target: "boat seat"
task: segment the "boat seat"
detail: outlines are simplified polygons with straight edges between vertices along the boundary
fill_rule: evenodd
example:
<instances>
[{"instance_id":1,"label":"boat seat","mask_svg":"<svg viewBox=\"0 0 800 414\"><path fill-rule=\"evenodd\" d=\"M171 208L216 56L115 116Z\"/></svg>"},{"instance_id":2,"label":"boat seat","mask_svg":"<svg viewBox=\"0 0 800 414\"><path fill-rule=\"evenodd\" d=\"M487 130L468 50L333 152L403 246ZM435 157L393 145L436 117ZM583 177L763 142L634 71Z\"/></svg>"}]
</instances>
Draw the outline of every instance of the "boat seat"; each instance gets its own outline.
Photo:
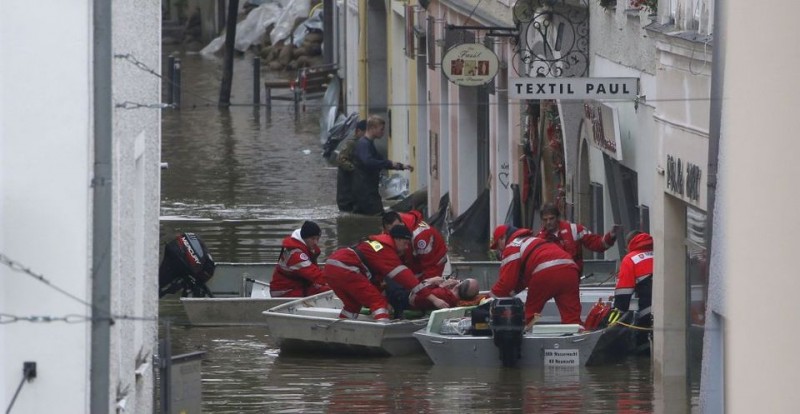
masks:
<instances>
[{"instance_id":1,"label":"boat seat","mask_svg":"<svg viewBox=\"0 0 800 414\"><path fill-rule=\"evenodd\" d=\"M342 309L329 308L325 307L298 307L296 310L296 314L300 315L326 318L337 319Z\"/></svg>"},{"instance_id":2,"label":"boat seat","mask_svg":"<svg viewBox=\"0 0 800 414\"><path fill-rule=\"evenodd\" d=\"M532 327L531 334L555 335L574 334L579 332L581 327L579 324L537 324Z\"/></svg>"}]
</instances>

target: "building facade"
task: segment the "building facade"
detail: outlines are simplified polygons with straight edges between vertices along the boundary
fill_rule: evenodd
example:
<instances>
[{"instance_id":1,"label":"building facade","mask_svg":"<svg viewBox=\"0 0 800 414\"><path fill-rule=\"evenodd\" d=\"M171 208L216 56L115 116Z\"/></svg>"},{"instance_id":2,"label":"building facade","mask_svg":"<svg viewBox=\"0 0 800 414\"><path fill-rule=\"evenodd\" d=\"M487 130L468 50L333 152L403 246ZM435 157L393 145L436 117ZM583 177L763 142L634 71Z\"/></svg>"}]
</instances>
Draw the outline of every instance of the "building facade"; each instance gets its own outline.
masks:
<instances>
[{"instance_id":1,"label":"building facade","mask_svg":"<svg viewBox=\"0 0 800 414\"><path fill-rule=\"evenodd\" d=\"M154 385L153 358L157 351L157 283L160 156L160 79L134 66L132 58L151 68L160 68L160 6L157 2L115 1L106 15L96 2L83 1L75 3L47 2L43 4L4 3L0 8L0 152L0 191L0 248L5 262L0 265L0 309L5 322L0 329L0 402L9 403L22 379L23 362L36 362L38 376L23 385L12 411L34 413L55 411L68 413L107 412L122 408L128 412L152 412ZM106 313L93 301L100 278L110 284L110 294L100 292L110 304L111 326ZM110 165L97 150L100 139L108 150ZM96 195L101 187L109 198L98 203ZM94 240L101 232L111 235L107 243ZM111 95L111 102L96 102L96 98ZM47 279L49 285L35 279L34 274ZM98 395L93 390L108 387Z\"/></svg>"}]
</instances>

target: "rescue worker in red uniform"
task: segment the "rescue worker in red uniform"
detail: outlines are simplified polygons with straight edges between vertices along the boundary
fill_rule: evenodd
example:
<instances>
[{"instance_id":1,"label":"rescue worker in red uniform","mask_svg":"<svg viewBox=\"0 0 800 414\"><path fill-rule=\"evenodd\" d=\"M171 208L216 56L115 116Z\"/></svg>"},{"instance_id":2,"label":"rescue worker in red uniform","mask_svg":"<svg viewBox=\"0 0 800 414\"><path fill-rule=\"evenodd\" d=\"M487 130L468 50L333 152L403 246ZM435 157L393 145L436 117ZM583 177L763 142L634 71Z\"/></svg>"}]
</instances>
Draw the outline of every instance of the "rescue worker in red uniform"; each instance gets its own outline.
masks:
<instances>
[{"instance_id":1,"label":"rescue worker in red uniform","mask_svg":"<svg viewBox=\"0 0 800 414\"><path fill-rule=\"evenodd\" d=\"M449 269L448 248L441 233L423 220L422 212L412 210L407 213L388 212L383 215L382 221L384 233L397 224L404 224L412 233L412 239L410 248L403 258L405 263L421 281L427 279L440 276L449 276Z\"/></svg>"},{"instance_id":2,"label":"rescue worker in red uniform","mask_svg":"<svg viewBox=\"0 0 800 414\"><path fill-rule=\"evenodd\" d=\"M459 281L455 279L450 279L446 280L440 277L436 277L427 279L421 283L431 287L430 293L447 303L448 307L456 307L460 301L469 301L476 297L479 293L479 285L477 280L470 278ZM435 310L437 308L431 301L424 297L418 295L413 303L411 303L412 308L418 310Z\"/></svg>"},{"instance_id":3,"label":"rescue worker in red uniform","mask_svg":"<svg viewBox=\"0 0 800 414\"><path fill-rule=\"evenodd\" d=\"M613 307L623 311L628 311L632 296L635 292L638 299L638 308L636 325L643 327L652 327L652 321L651 307L652 299L653 249L653 239L649 234L637 231L633 231L626 236L628 253L620 262L620 267L617 277Z\"/></svg>"},{"instance_id":4,"label":"rescue worker in red uniform","mask_svg":"<svg viewBox=\"0 0 800 414\"><path fill-rule=\"evenodd\" d=\"M373 235L353 246L336 250L326 261L323 273L328 284L342 301L344 305L339 318L356 319L360 312L362 306L368 307L374 320L380 322L389 322L389 304L381 292L384 279L392 280L410 292L408 301L415 302L417 296L427 297L437 308L445 308L448 304L430 293L431 287L421 284L410 270L402 263L400 258L408 248L412 236L410 231L404 226L395 226L387 234Z\"/></svg>"},{"instance_id":5,"label":"rescue worker in red uniform","mask_svg":"<svg viewBox=\"0 0 800 414\"><path fill-rule=\"evenodd\" d=\"M302 297L312 295L330 290L325 281L321 270L317 264L317 259L320 253L318 245L321 234L319 226L312 221L305 221L302 226L284 239L278 261L273 273L270 285L270 296L275 297Z\"/></svg>"},{"instance_id":6,"label":"rescue worker in red uniform","mask_svg":"<svg viewBox=\"0 0 800 414\"><path fill-rule=\"evenodd\" d=\"M496 228L493 234L493 240L490 248L495 249L502 260L497 281L491 289L492 295L496 297L508 297L528 288L525 310L526 323L530 323L536 314L541 312L547 301L554 297L563 324L581 324L581 304L579 296L579 285L578 268L571 256L557 245L544 239L532 236L532 231L525 229L517 229L512 226L502 225Z\"/></svg>"},{"instance_id":7,"label":"rescue worker in red uniform","mask_svg":"<svg viewBox=\"0 0 800 414\"><path fill-rule=\"evenodd\" d=\"M577 265L579 270L579 275L583 270L583 248L598 252L604 252L613 246L616 241L616 234L621 227L615 224L612 230L604 235L593 234L590 230L579 224L560 219L560 213L557 207L552 203L545 203L540 210L540 215L543 227L536 236L559 244L564 250L570 254Z\"/></svg>"}]
</instances>

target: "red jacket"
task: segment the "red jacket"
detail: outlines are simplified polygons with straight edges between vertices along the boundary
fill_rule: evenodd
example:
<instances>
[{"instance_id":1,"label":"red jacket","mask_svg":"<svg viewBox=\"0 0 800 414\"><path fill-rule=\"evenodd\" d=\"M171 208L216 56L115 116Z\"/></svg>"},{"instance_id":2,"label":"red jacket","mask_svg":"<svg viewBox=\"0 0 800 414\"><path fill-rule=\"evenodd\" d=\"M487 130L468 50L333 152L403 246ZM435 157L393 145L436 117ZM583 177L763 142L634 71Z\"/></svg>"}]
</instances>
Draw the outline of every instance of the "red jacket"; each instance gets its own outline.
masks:
<instances>
[{"instance_id":1,"label":"red jacket","mask_svg":"<svg viewBox=\"0 0 800 414\"><path fill-rule=\"evenodd\" d=\"M402 263L397 253L395 243L391 236L384 234L370 236L364 241L358 243L353 247L338 249L327 259L326 266L332 265L352 270L360 273L369 279L372 284L380 289L385 278L390 278L406 289L410 289L413 294L424 288L419 282L410 269ZM415 290L419 286L421 287Z\"/></svg>"},{"instance_id":2,"label":"red jacket","mask_svg":"<svg viewBox=\"0 0 800 414\"><path fill-rule=\"evenodd\" d=\"M326 284L321 270L315 261L320 253L319 248L312 252L300 236L299 228L283 240L281 252L270 283L270 291L273 296L279 297L290 291L297 289L305 290L315 285L322 286Z\"/></svg>"},{"instance_id":3,"label":"red jacket","mask_svg":"<svg viewBox=\"0 0 800 414\"><path fill-rule=\"evenodd\" d=\"M633 237L628 244L628 249L629 253L621 260L617 280L615 291L615 306L623 310L628 310L629 301L637 286L642 286L652 281L653 268L653 241L651 236L646 233L640 233ZM649 306L649 296L645 304L640 303L640 305Z\"/></svg>"},{"instance_id":4,"label":"red jacket","mask_svg":"<svg viewBox=\"0 0 800 414\"><path fill-rule=\"evenodd\" d=\"M413 236L410 248L406 254L404 260L411 270L422 280L434 277L441 276L443 272L448 259L447 255L448 249L444 239L440 232L423 221L421 213L413 210L408 213L399 213L402 221L411 232Z\"/></svg>"},{"instance_id":5,"label":"red jacket","mask_svg":"<svg viewBox=\"0 0 800 414\"><path fill-rule=\"evenodd\" d=\"M439 286L429 289L429 293L446 302L449 307L456 307L460 299L451 291L453 290ZM427 298L417 294L415 299L411 304L414 309L423 310L436 310L437 308Z\"/></svg>"},{"instance_id":6,"label":"red jacket","mask_svg":"<svg viewBox=\"0 0 800 414\"><path fill-rule=\"evenodd\" d=\"M560 220L556 231L552 233L548 232L546 228L542 228L536 237L552 241L560 245L564 250L570 254L575 262L578 266L579 271L583 270L582 248L586 248L592 251L599 252L603 252L612 247L616 239L613 233L609 232L602 236L593 233L582 225L564 220Z\"/></svg>"},{"instance_id":7,"label":"red jacket","mask_svg":"<svg viewBox=\"0 0 800 414\"><path fill-rule=\"evenodd\" d=\"M537 237L532 237L530 230L521 229L509 236L502 254L502 260L497 281L491 289L492 294L499 297L512 296L528 287L532 275L544 269L560 267L577 267L571 256L556 244Z\"/></svg>"}]
</instances>

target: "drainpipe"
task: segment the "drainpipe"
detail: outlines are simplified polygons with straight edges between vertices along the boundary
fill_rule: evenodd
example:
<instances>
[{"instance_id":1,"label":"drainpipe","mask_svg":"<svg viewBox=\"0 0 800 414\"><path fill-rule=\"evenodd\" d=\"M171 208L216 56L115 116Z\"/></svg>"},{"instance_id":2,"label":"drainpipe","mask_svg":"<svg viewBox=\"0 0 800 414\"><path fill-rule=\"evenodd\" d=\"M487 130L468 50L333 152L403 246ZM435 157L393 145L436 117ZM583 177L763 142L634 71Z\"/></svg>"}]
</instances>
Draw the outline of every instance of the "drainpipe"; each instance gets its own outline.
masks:
<instances>
[{"instance_id":1,"label":"drainpipe","mask_svg":"<svg viewBox=\"0 0 800 414\"><path fill-rule=\"evenodd\" d=\"M715 1L713 21L714 21L712 65L708 160L707 195L707 209L705 241L708 261L707 288L723 283L720 279L722 257L712 261L715 256L712 248L716 190L718 169L718 159L721 136L721 122L723 102L726 26L726 5L724 1ZM703 349L703 371L701 375L701 406L704 412L725 412L725 388L723 355L718 355L725 339L718 336L709 334L708 330L720 331L720 327L716 318L711 316L711 308L707 303L706 319L706 331ZM720 299L724 303L724 294Z\"/></svg>"},{"instance_id":2,"label":"drainpipe","mask_svg":"<svg viewBox=\"0 0 800 414\"><path fill-rule=\"evenodd\" d=\"M368 5L367 0L360 0L359 5L359 45L360 47L358 59L359 65L359 100L360 104L359 111L363 120L369 115L369 106L367 90L368 85L367 46L368 37L367 34L367 23Z\"/></svg>"},{"instance_id":3,"label":"drainpipe","mask_svg":"<svg viewBox=\"0 0 800 414\"><path fill-rule=\"evenodd\" d=\"M92 252L91 284L92 302L90 381L90 412L97 414L109 413L110 406L110 377L111 277L112 187L112 52L112 2L105 0L93 0L93 111L94 167L92 185L93 193Z\"/></svg>"}]
</instances>

